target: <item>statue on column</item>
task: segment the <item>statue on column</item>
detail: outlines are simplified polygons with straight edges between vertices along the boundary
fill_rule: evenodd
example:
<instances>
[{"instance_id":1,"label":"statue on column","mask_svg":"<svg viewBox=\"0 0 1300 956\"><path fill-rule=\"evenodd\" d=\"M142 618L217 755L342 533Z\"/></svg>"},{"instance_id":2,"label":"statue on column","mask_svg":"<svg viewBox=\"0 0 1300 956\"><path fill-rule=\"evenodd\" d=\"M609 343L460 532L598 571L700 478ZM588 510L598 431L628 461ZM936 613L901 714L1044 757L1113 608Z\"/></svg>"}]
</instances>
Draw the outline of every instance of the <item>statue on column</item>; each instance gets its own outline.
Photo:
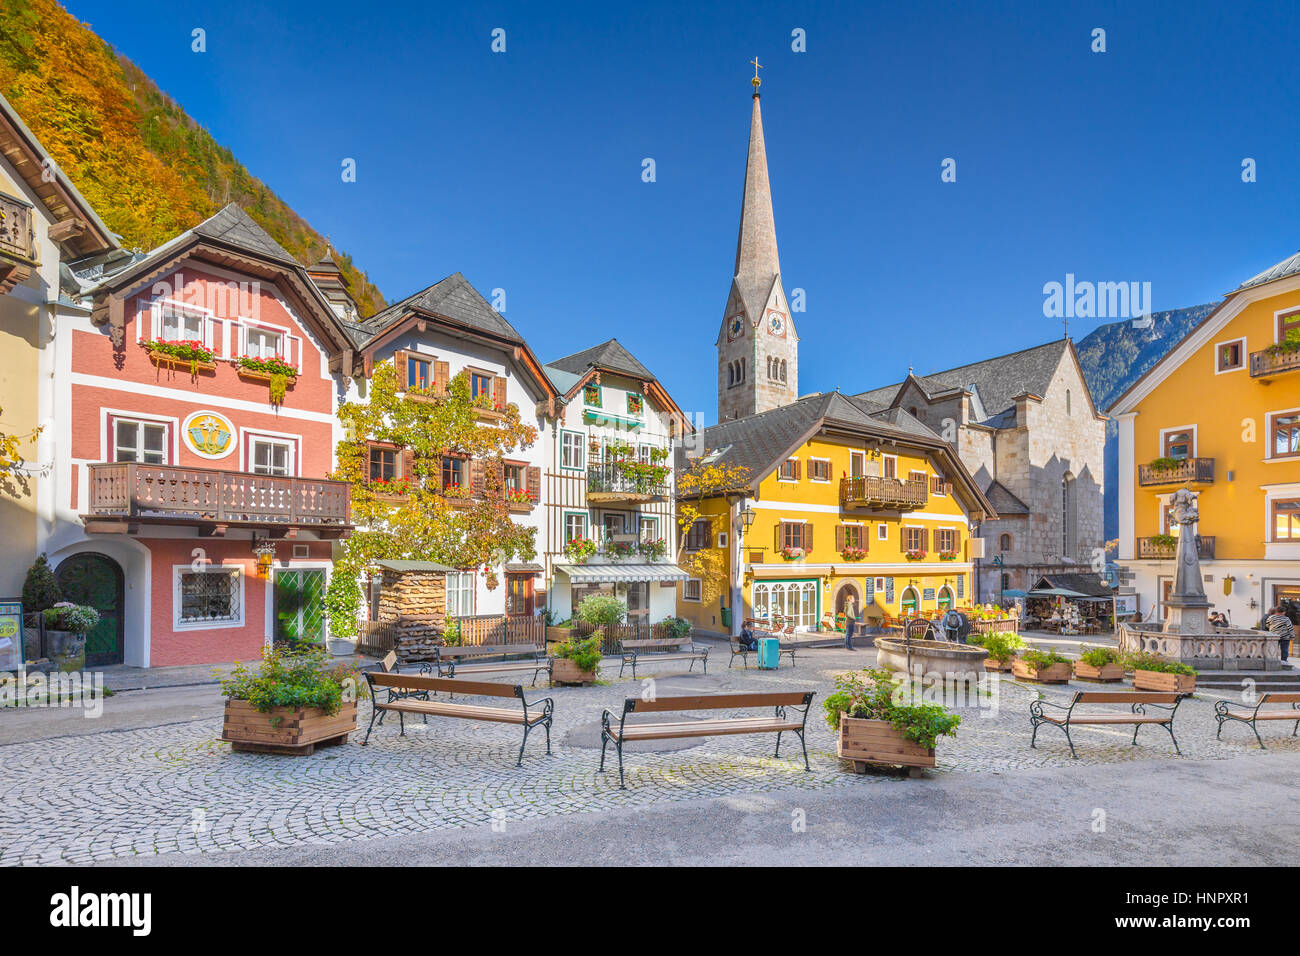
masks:
<instances>
[{"instance_id":1,"label":"statue on column","mask_svg":"<svg viewBox=\"0 0 1300 956\"><path fill-rule=\"evenodd\" d=\"M1176 560L1176 572L1173 587L1167 602L1165 632L1205 633L1208 626L1208 602L1204 588L1194 527L1199 519L1197 495L1185 487L1174 493L1171 499L1172 518L1179 526Z\"/></svg>"}]
</instances>

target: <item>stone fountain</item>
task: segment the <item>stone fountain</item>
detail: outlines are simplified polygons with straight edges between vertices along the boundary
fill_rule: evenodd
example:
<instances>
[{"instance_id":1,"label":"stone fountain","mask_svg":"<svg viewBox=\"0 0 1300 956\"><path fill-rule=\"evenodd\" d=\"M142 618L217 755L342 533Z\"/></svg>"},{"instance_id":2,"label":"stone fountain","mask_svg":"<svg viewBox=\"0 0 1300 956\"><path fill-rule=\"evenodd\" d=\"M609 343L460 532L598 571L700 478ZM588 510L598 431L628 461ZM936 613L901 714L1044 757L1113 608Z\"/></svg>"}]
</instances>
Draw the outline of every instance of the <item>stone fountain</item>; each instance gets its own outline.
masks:
<instances>
[{"instance_id":1,"label":"stone fountain","mask_svg":"<svg viewBox=\"0 0 1300 956\"><path fill-rule=\"evenodd\" d=\"M1205 593L1194 527L1199 519L1198 497L1185 487L1171 497L1172 517L1179 526L1174 584L1167 601L1164 623L1121 624L1119 636L1120 652L1148 651L1202 670L1266 670L1281 669L1279 641L1264 632L1243 628L1215 628L1210 625L1208 616L1211 605Z\"/></svg>"}]
</instances>

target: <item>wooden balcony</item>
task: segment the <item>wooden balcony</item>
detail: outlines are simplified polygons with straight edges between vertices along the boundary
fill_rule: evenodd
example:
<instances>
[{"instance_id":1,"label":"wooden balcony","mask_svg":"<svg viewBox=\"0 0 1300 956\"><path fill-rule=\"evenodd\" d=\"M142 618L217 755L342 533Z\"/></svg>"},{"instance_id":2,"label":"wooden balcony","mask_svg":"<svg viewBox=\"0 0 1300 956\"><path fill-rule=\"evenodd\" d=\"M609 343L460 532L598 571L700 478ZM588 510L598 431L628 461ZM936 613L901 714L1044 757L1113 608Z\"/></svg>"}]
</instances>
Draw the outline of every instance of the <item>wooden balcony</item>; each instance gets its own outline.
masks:
<instances>
[{"instance_id":1,"label":"wooden balcony","mask_svg":"<svg viewBox=\"0 0 1300 956\"><path fill-rule=\"evenodd\" d=\"M90 464L89 511L82 516L88 531L104 533L135 533L141 524L194 525L204 535L223 535L228 528L261 529L274 537L294 537L299 529L310 529L325 539L345 536L350 530L350 483L330 480L281 477L213 469L129 463Z\"/></svg>"},{"instance_id":2,"label":"wooden balcony","mask_svg":"<svg viewBox=\"0 0 1300 956\"><path fill-rule=\"evenodd\" d=\"M1211 458L1187 458L1176 460L1175 464L1163 468L1150 464L1138 465L1138 484L1142 487L1150 487L1194 483L1209 484L1214 482L1214 468L1215 460Z\"/></svg>"},{"instance_id":3,"label":"wooden balcony","mask_svg":"<svg viewBox=\"0 0 1300 956\"><path fill-rule=\"evenodd\" d=\"M1251 377L1266 385L1272 377L1300 369L1300 345L1288 348L1279 348L1275 347L1251 353L1249 365Z\"/></svg>"},{"instance_id":4,"label":"wooden balcony","mask_svg":"<svg viewBox=\"0 0 1300 956\"><path fill-rule=\"evenodd\" d=\"M0 192L0 294L7 293L30 276L39 265L34 233L32 208L24 202Z\"/></svg>"},{"instance_id":5,"label":"wooden balcony","mask_svg":"<svg viewBox=\"0 0 1300 956\"><path fill-rule=\"evenodd\" d=\"M840 483L840 503L842 508L859 508L908 511L924 507L928 500L928 483L927 479L905 480L875 476L841 478Z\"/></svg>"},{"instance_id":6,"label":"wooden balcony","mask_svg":"<svg viewBox=\"0 0 1300 956\"><path fill-rule=\"evenodd\" d=\"M1139 537L1137 541L1137 558L1142 559L1172 559L1176 556L1177 544L1170 544L1152 537ZM1215 555L1215 536L1196 535L1196 540L1198 556L1204 559L1213 559Z\"/></svg>"},{"instance_id":7,"label":"wooden balcony","mask_svg":"<svg viewBox=\"0 0 1300 956\"><path fill-rule=\"evenodd\" d=\"M608 462L595 462L588 469L587 496L588 502L648 502L665 500L669 494L668 484L626 475L616 464Z\"/></svg>"}]
</instances>

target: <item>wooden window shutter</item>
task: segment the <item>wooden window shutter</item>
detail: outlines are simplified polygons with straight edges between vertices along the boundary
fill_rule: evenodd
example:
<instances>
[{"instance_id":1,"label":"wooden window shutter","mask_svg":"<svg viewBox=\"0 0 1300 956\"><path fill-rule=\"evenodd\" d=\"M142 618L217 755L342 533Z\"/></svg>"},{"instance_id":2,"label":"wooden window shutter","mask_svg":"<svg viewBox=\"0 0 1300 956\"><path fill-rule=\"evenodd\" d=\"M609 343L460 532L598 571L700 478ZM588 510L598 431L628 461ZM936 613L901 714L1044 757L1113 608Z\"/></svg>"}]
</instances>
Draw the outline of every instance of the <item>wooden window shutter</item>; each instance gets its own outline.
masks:
<instances>
[{"instance_id":1,"label":"wooden window shutter","mask_svg":"<svg viewBox=\"0 0 1300 956\"><path fill-rule=\"evenodd\" d=\"M812 550L813 546L813 526L811 522L806 522L804 525L802 548L807 552Z\"/></svg>"},{"instance_id":2,"label":"wooden window shutter","mask_svg":"<svg viewBox=\"0 0 1300 956\"><path fill-rule=\"evenodd\" d=\"M801 480L801 469L802 463L800 460L796 459L793 464L794 464L794 476L795 480Z\"/></svg>"},{"instance_id":3,"label":"wooden window shutter","mask_svg":"<svg viewBox=\"0 0 1300 956\"><path fill-rule=\"evenodd\" d=\"M836 526L836 537L835 550L840 553L845 549L846 543L846 528L842 523Z\"/></svg>"},{"instance_id":4,"label":"wooden window shutter","mask_svg":"<svg viewBox=\"0 0 1300 956\"><path fill-rule=\"evenodd\" d=\"M778 521L775 527L774 550L779 552L784 547L783 536L783 522Z\"/></svg>"},{"instance_id":5,"label":"wooden window shutter","mask_svg":"<svg viewBox=\"0 0 1300 956\"><path fill-rule=\"evenodd\" d=\"M541 468L537 466L528 466L526 474L526 489L531 498L534 503L540 503L541 479Z\"/></svg>"},{"instance_id":6,"label":"wooden window shutter","mask_svg":"<svg viewBox=\"0 0 1300 956\"><path fill-rule=\"evenodd\" d=\"M919 530L920 543L920 550L928 552L929 550L929 528L923 528Z\"/></svg>"},{"instance_id":7,"label":"wooden window shutter","mask_svg":"<svg viewBox=\"0 0 1300 956\"><path fill-rule=\"evenodd\" d=\"M447 390L449 379L449 363L445 361L434 360L434 387L435 391L441 394L445 394Z\"/></svg>"},{"instance_id":8,"label":"wooden window shutter","mask_svg":"<svg viewBox=\"0 0 1300 956\"><path fill-rule=\"evenodd\" d=\"M506 401L506 379L502 376L495 376L493 380L493 399L494 405L500 408L504 408Z\"/></svg>"},{"instance_id":9,"label":"wooden window shutter","mask_svg":"<svg viewBox=\"0 0 1300 956\"><path fill-rule=\"evenodd\" d=\"M468 462L469 470L470 493L476 497L482 496L485 488L485 475L486 477L485 461L474 459Z\"/></svg>"},{"instance_id":10,"label":"wooden window shutter","mask_svg":"<svg viewBox=\"0 0 1300 956\"><path fill-rule=\"evenodd\" d=\"M961 533L960 529L954 529L952 533L953 550L959 554L961 550Z\"/></svg>"},{"instance_id":11,"label":"wooden window shutter","mask_svg":"<svg viewBox=\"0 0 1300 956\"><path fill-rule=\"evenodd\" d=\"M409 449L402 449L398 457L400 460L398 478L414 478L414 453Z\"/></svg>"}]
</instances>

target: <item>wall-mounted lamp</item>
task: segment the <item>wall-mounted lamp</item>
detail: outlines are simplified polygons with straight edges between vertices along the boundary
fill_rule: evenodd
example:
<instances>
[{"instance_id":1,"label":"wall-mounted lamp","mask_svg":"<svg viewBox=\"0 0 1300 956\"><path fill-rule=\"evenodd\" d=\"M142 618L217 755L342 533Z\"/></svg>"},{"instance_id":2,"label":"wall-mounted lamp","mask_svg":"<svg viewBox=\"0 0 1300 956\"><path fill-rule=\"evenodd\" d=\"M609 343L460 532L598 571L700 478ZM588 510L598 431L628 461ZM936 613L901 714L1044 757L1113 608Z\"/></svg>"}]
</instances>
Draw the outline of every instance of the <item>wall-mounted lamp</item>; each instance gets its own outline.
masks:
<instances>
[{"instance_id":1,"label":"wall-mounted lamp","mask_svg":"<svg viewBox=\"0 0 1300 956\"><path fill-rule=\"evenodd\" d=\"M275 546L266 538L259 539L255 538L253 544L253 553L256 558L257 573L263 577L268 576L274 562L276 554Z\"/></svg>"},{"instance_id":2,"label":"wall-mounted lamp","mask_svg":"<svg viewBox=\"0 0 1300 956\"><path fill-rule=\"evenodd\" d=\"M756 518L756 513L751 507L747 507L739 513L739 517L743 531L747 533L752 526Z\"/></svg>"}]
</instances>

